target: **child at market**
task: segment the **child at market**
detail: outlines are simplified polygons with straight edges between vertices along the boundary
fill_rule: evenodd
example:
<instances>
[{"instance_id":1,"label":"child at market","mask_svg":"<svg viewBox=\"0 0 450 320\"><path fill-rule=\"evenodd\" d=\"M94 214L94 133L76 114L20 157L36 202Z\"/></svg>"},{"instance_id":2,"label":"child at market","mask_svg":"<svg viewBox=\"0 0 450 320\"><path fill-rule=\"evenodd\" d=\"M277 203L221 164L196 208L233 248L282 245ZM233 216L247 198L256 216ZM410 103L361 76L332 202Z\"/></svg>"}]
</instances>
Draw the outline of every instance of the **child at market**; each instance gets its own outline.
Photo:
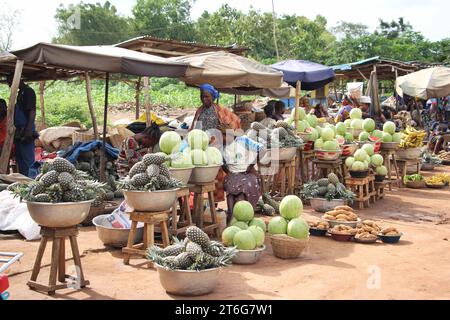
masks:
<instances>
[{"instance_id":1,"label":"child at market","mask_svg":"<svg viewBox=\"0 0 450 320\"><path fill-rule=\"evenodd\" d=\"M275 106L275 112L273 118L276 121L282 121L284 120L285 106L284 102L280 101L276 101Z\"/></svg>"}]
</instances>

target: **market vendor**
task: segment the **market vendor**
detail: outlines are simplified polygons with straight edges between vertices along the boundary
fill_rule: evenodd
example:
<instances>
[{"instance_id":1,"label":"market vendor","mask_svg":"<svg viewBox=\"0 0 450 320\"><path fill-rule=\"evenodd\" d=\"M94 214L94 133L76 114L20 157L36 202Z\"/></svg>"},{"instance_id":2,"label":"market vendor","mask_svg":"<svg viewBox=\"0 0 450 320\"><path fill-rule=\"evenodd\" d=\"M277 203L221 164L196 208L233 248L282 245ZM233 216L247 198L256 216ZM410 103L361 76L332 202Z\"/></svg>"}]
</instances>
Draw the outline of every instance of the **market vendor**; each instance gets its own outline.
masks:
<instances>
[{"instance_id":1,"label":"market vendor","mask_svg":"<svg viewBox=\"0 0 450 320\"><path fill-rule=\"evenodd\" d=\"M237 138L234 142L226 147L224 152L225 164L225 171L227 175L224 182L224 188L227 195L227 223L229 223L232 217L232 211L235 204L240 201L249 201L256 210L257 203L262 194L260 183L256 171L254 167L257 161L258 153L260 157L264 156L265 150L263 145L252 140L246 136L242 136Z\"/></svg>"},{"instance_id":2,"label":"market vendor","mask_svg":"<svg viewBox=\"0 0 450 320\"><path fill-rule=\"evenodd\" d=\"M352 102L348 96L344 95L343 99L342 100L342 107L341 107L336 115L335 120L336 123L340 122L344 122L346 120L350 118L350 113L353 108Z\"/></svg>"},{"instance_id":3,"label":"market vendor","mask_svg":"<svg viewBox=\"0 0 450 320\"><path fill-rule=\"evenodd\" d=\"M216 102L221 94L210 84L204 84L200 86L200 95L202 106L197 111L194 117L190 130L199 129L207 132L210 130L218 130L222 133L223 137L222 143L226 143L227 133L228 130L237 130L241 128L240 119L238 116L228 109L219 106ZM225 197L223 187L223 181L225 177L225 172L221 169L216 179L217 181L215 195L215 201L220 202L225 200ZM216 143L216 141L212 141L211 142Z\"/></svg>"},{"instance_id":4,"label":"market vendor","mask_svg":"<svg viewBox=\"0 0 450 320\"><path fill-rule=\"evenodd\" d=\"M285 105L283 101L276 101L275 106L274 105L275 111L273 117L274 120L277 121L284 121L284 115L286 108L285 110Z\"/></svg>"},{"instance_id":5,"label":"market vendor","mask_svg":"<svg viewBox=\"0 0 450 320\"><path fill-rule=\"evenodd\" d=\"M318 103L314 108L313 113L317 118L328 118L329 115L327 110L326 109L323 105L323 104Z\"/></svg>"},{"instance_id":6,"label":"market vendor","mask_svg":"<svg viewBox=\"0 0 450 320\"><path fill-rule=\"evenodd\" d=\"M14 124L16 128L14 140L15 144L15 157L19 173L26 176L30 175L29 170L35 161L35 139L39 136L35 129L36 106L36 96L35 91L21 80L19 84L19 88L15 110L14 119ZM12 87L13 75L8 75L6 80L9 86Z\"/></svg>"},{"instance_id":7,"label":"market vendor","mask_svg":"<svg viewBox=\"0 0 450 320\"><path fill-rule=\"evenodd\" d=\"M273 117L275 110L274 106L275 106L276 101L272 100L270 100L264 108L264 111L266 118L259 122L263 125L268 128L271 128L276 122L273 118Z\"/></svg>"},{"instance_id":8,"label":"market vendor","mask_svg":"<svg viewBox=\"0 0 450 320\"><path fill-rule=\"evenodd\" d=\"M116 162L117 172L120 178L126 177L133 165L142 160L147 153L154 153L159 151L159 141L162 134L160 128L156 123L152 123L150 127L147 127L144 131L124 140L118 158Z\"/></svg>"}]
</instances>

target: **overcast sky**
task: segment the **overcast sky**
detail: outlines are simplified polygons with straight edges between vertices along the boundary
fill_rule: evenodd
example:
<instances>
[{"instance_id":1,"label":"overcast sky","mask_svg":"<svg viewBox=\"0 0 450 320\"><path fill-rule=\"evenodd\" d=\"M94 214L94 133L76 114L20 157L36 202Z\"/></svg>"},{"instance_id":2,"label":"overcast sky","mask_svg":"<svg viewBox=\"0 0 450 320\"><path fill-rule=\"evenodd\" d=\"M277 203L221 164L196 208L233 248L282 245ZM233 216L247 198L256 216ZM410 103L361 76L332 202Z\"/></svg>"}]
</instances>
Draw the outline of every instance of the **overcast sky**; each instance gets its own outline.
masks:
<instances>
[{"instance_id":1,"label":"overcast sky","mask_svg":"<svg viewBox=\"0 0 450 320\"><path fill-rule=\"evenodd\" d=\"M319 13L328 19L329 27L333 26L340 20L363 23L373 28L377 27L379 17L386 20L396 19L401 16L411 23L415 29L421 32L429 39L435 41L450 37L450 25L448 21L450 10L450 1L446 0L379 0L372 2L361 0L350 0L330 1L320 0L316 1L294 0L274 0L277 14L292 14L303 15L312 19ZM13 49L22 48L37 42L50 41L56 31L56 24L54 20L56 9L61 2L66 5L80 1L68 0L17 0L13 1L0 0L1 11L5 9L2 3L7 2L10 7L21 11L21 19L16 33L13 40ZM192 18L196 19L205 10L212 12L219 8L222 4L227 3L233 7L246 11L252 6L263 11L271 11L271 0L197 0L192 11ZM118 9L121 14L130 16L135 0L110 0ZM88 3L105 2L102 0L83 0Z\"/></svg>"}]
</instances>

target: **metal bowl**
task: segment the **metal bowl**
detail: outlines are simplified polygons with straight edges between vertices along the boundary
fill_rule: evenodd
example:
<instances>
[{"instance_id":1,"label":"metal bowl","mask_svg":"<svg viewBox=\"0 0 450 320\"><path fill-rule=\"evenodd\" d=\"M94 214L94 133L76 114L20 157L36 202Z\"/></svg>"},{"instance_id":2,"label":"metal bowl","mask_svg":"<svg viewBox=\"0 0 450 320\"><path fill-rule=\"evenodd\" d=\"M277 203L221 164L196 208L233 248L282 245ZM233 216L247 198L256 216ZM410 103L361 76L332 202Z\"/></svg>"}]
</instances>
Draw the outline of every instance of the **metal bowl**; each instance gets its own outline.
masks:
<instances>
[{"instance_id":1,"label":"metal bowl","mask_svg":"<svg viewBox=\"0 0 450 320\"><path fill-rule=\"evenodd\" d=\"M217 268L199 271L169 270L155 263L155 266L158 271L161 285L165 289L167 293L182 296L196 296L205 295L212 292L217 285L221 268Z\"/></svg>"},{"instance_id":2,"label":"metal bowl","mask_svg":"<svg viewBox=\"0 0 450 320\"><path fill-rule=\"evenodd\" d=\"M383 182L386 178L385 176L381 175L375 175L375 182Z\"/></svg>"},{"instance_id":3,"label":"metal bowl","mask_svg":"<svg viewBox=\"0 0 450 320\"><path fill-rule=\"evenodd\" d=\"M189 182L190 183L196 184L203 183L209 183L215 181L221 167L220 165L215 165L213 166L198 166L193 169Z\"/></svg>"},{"instance_id":4,"label":"metal bowl","mask_svg":"<svg viewBox=\"0 0 450 320\"><path fill-rule=\"evenodd\" d=\"M325 218L324 220L329 223L331 229L338 225L343 225L348 226L353 228L357 228L358 225L361 224L362 221L359 217L357 221L348 222L342 221L326 220Z\"/></svg>"},{"instance_id":5,"label":"metal bowl","mask_svg":"<svg viewBox=\"0 0 450 320\"><path fill-rule=\"evenodd\" d=\"M352 178L361 179L359 178L364 178L368 177L369 173L369 170L357 171L349 170L349 173Z\"/></svg>"},{"instance_id":6,"label":"metal bowl","mask_svg":"<svg viewBox=\"0 0 450 320\"><path fill-rule=\"evenodd\" d=\"M345 205L345 201L341 199L337 199L335 200L329 201L326 199L319 198L315 198L310 200L312 208L317 212L325 213L332 210L336 207L339 206L343 206Z\"/></svg>"},{"instance_id":7,"label":"metal bowl","mask_svg":"<svg viewBox=\"0 0 450 320\"><path fill-rule=\"evenodd\" d=\"M52 228L62 228L76 226L86 219L89 213L91 205L95 200L90 200L88 201L64 203L48 203L26 202L30 215L35 222L41 226Z\"/></svg>"},{"instance_id":8,"label":"metal bowl","mask_svg":"<svg viewBox=\"0 0 450 320\"><path fill-rule=\"evenodd\" d=\"M429 163L422 163L421 166L421 171L433 171L435 169L436 165L437 164Z\"/></svg>"},{"instance_id":9,"label":"metal bowl","mask_svg":"<svg viewBox=\"0 0 450 320\"><path fill-rule=\"evenodd\" d=\"M156 212L169 210L172 207L176 200L176 194L179 189L171 189L173 190L155 191L152 192L148 191L123 191L127 205L136 211L151 212Z\"/></svg>"},{"instance_id":10,"label":"metal bowl","mask_svg":"<svg viewBox=\"0 0 450 320\"><path fill-rule=\"evenodd\" d=\"M170 173L172 176L173 177L181 181L183 185L189 184L188 183L189 181L194 167L190 167L192 168L169 168Z\"/></svg>"},{"instance_id":11,"label":"metal bowl","mask_svg":"<svg viewBox=\"0 0 450 320\"><path fill-rule=\"evenodd\" d=\"M422 152L421 148L411 148L409 149L398 149L396 152L397 159L401 160L402 159L410 160L419 159L420 156Z\"/></svg>"},{"instance_id":12,"label":"metal bowl","mask_svg":"<svg viewBox=\"0 0 450 320\"><path fill-rule=\"evenodd\" d=\"M394 236L389 236L381 234L379 234L379 237L383 243L391 244L395 244L399 242L403 234L401 232L401 234Z\"/></svg>"},{"instance_id":13,"label":"metal bowl","mask_svg":"<svg viewBox=\"0 0 450 320\"><path fill-rule=\"evenodd\" d=\"M329 232L333 240L340 242L348 242L352 241L352 240L354 236L349 234L341 234Z\"/></svg>"},{"instance_id":14,"label":"metal bowl","mask_svg":"<svg viewBox=\"0 0 450 320\"><path fill-rule=\"evenodd\" d=\"M260 258L262 253L266 248L264 244L261 248L258 248L254 250L237 250L237 254L236 255L231 261L235 264L244 265L248 265L255 264Z\"/></svg>"},{"instance_id":15,"label":"metal bowl","mask_svg":"<svg viewBox=\"0 0 450 320\"><path fill-rule=\"evenodd\" d=\"M127 246L130 229L121 229L110 227L107 220L108 215L99 215L93 219L93 223L96 228L99 238L105 246L109 246L117 248L122 248ZM142 241L143 235L143 226L139 226L137 230L134 243L138 243Z\"/></svg>"},{"instance_id":16,"label":"metal bowl","mask_svg":"<svg viewBox=\"0 0 450 320\"><path fill-rule=\"evenodd\" d=\"M385 151L396 150L399 148L400 143L396 142L381 142L381 150Z\"/></svg>"},{"instance_id":17,"label":"metal bowl","mask_svg":"<svg viewBox=\"0 0 450 320\"><path fill-rule=\"evenodd\" d=\"M291 160L295 157L297 152L297 148L293 147L294 148L275 148L267 150L265 157L269 157L272 161L287 161Z\"/></svg>"},{"instance_id":18,"label":"metal bowl","mask_svg":"<svg viewBox=\"0 0 450 320\"><path fill-rule=\"evenodd\" d=\"M315 150L315 156L318 160L325 161L333 161L339 159L342 153L342 150L332 151L319 150Z\"/></svg>"}]
</instances>

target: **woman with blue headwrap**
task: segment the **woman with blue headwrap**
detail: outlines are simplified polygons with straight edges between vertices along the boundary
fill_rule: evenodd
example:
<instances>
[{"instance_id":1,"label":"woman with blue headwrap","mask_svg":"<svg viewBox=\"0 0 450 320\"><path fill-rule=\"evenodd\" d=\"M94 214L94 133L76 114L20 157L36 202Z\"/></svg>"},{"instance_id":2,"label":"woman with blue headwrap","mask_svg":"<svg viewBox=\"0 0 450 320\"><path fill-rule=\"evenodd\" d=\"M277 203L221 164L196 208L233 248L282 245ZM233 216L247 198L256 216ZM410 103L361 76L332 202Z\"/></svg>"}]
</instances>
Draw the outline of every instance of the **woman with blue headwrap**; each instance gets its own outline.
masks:
<instances>
[{"instance_id":1,"label":"woman with blue headwrap","mask_svg":"<svg viewBox=\"0 0 450 320\"><path fill-rule=\"evenodd\" d=\"M235 130L240 129L240 118L227 108L220 107L216 102L220 96L219 92L211 84L204 84L200 86L202 106L197 110L190 130L195 129L199 129L205 131L217 129L222 132L225 143L226 134L226 130ZM218 181L216 185L215 200L219 202L225 200L223 185L223 181L225 177L225 172L221 169L216 179Z\"/></svg>"}]
</instances>

